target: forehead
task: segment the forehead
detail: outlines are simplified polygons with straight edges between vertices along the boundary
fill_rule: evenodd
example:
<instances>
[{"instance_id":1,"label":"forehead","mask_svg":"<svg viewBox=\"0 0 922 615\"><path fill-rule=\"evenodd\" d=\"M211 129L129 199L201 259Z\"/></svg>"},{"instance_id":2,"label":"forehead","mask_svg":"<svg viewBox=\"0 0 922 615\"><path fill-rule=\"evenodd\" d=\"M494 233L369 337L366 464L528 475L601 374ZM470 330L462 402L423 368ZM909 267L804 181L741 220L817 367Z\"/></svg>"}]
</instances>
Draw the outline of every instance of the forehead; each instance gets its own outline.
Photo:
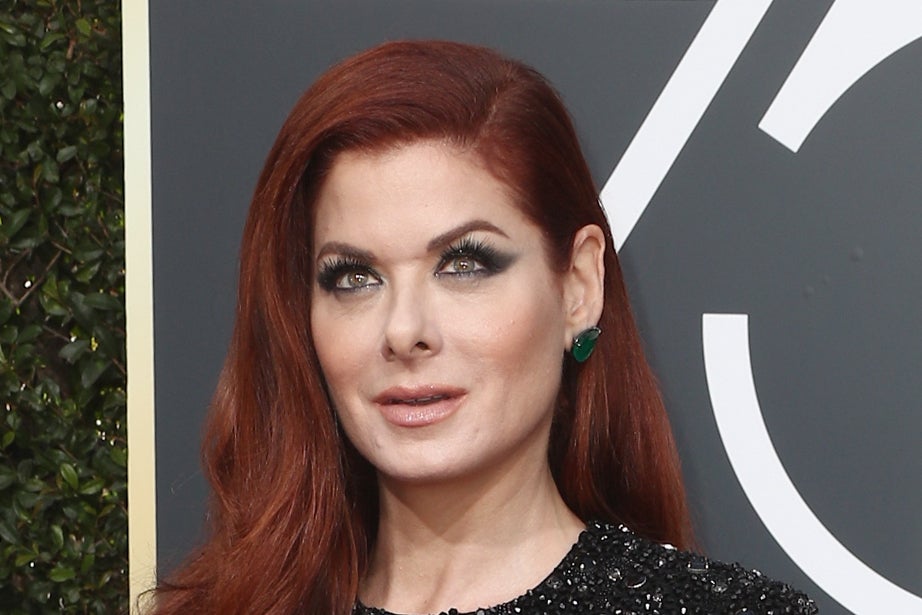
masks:
<instances>
[{"instance_id":1,"label":"forehead","mask_svg":"<svg viewBox=\"0 0 922 615\"><path fill-rule=\"evenodd\" d=\"M336 157L318 193L314 208L315 246L325 241L376 242L393 243L438 235L446 229L477 219L484 219L502 228L510 235L538 232L516 204L512 191L489 172L476 154L439 142L424 141L372 153L347 151Z\"/></svg>"}]
</instances>

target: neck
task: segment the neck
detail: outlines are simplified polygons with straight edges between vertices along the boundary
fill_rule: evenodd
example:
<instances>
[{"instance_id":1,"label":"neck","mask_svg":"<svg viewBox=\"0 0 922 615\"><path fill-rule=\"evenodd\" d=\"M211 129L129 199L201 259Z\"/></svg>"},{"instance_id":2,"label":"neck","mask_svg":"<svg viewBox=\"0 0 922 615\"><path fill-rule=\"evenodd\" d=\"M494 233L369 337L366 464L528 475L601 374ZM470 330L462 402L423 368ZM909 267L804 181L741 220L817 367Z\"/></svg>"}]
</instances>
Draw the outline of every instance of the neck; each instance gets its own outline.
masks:
<instances>
[{"instance_id":1,"label":"neck","mask_svg":"<svg viewBox=\"0 0 922 615\"><path fill-rule=\"evenodd\" d=\"M498 466L474 476L432 484L403 484L380 477L380 515L378 535L361 593L363 602L397 612L410 613L438 612L452 608L471 610L508 601L541 582L570 549L584 525L563 502L546 462L532 463L520 459L505 466Z\"/></svg>"}]
</instances>

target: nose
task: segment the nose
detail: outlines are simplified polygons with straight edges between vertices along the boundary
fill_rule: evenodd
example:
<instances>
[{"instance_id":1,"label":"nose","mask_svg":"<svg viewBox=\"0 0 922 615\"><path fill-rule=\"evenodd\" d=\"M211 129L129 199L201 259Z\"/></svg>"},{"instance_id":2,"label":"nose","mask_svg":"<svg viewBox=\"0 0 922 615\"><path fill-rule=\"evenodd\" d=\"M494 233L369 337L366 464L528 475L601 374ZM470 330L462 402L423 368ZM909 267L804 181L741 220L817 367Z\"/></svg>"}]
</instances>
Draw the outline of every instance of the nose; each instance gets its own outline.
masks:
<instances>
[{"instance_id":1,"label":"nose","mask_svg":"<svg viewBox=\"0 0 922 615\"><path fill-rule=\"evenodd\" d=\"M430 299L426 294L425 290L414 285L405 285L399 289L393 287L389 303L387 317L384 328L384 343L383 354L387 360L411 360L435 354L441 349L442 341L435 312L432 308Z\"/></svg>"}]
</instances>

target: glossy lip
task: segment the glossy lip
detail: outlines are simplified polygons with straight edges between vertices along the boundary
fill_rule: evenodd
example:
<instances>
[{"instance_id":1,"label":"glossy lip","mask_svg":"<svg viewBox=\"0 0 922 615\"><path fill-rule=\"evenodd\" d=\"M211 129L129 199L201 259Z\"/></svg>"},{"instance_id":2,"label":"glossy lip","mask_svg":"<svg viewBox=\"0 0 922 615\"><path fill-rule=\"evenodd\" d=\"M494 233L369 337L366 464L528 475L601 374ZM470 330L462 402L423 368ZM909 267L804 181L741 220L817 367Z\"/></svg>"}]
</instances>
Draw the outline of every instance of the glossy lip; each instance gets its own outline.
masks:
<instances>
[{"instance_id":1,"label":"glossy lip","mask_svg":"<svg viewBox=\"0 0 922 615\"><path fill-rule=\"evenodd\" d=\"M444 385L419 385L417 386L403 386L391 387L381 392L372 399L384 418L392 424L402 427L423 427L437 423L449 417L456 411L467 391L461 388Z\"/></svg>"}]
</instances>

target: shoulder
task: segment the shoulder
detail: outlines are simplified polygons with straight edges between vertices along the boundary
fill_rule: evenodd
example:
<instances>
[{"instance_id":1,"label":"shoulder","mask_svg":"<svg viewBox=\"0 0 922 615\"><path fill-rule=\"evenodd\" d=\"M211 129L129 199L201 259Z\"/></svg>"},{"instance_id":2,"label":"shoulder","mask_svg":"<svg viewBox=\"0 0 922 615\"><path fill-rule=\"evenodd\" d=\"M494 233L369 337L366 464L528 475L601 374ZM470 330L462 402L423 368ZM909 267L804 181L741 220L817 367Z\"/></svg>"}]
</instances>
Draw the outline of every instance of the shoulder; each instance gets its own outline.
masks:
<instances>
[{"instance_id":1,"label":"shoulder","mask_svg":"<svg viewBox=\"0 0 922 615\"><path fill-rule=\"evenodd\" d=\"M762 613L784 613L798 615L810 615L818 612L814 603L805 595L786 584L770 579L759 572L734 564L720 562L639 537L626 528L592 521L561 567L546 582L552 589L556 584L572 600L582 601L582 606L591 612L595 610L654 613L720 614L739 615Z\"/></svg>"}]
</instances>

